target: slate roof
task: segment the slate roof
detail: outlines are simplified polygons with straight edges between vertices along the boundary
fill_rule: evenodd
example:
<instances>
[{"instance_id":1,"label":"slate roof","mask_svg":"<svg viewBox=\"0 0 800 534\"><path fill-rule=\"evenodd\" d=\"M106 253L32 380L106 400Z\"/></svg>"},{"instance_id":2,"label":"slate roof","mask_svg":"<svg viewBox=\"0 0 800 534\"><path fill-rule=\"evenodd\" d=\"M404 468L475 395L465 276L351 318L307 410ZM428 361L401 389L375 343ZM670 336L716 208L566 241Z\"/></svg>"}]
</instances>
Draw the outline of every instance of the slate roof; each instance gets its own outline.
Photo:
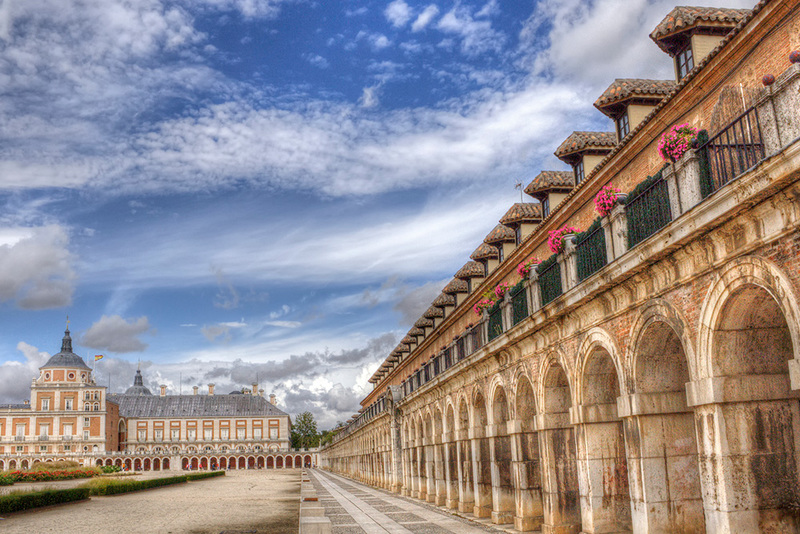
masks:
<instances>
[{"instance_id":1,"label":"slate roof","mask_svg":"<svg viewBox=\"0 0 800 534\"><path fill-rule=\"evenodd\" d=\"M91 370L81 357L73 353L72 348L72 342L69 329L67 328L63 337L61 351L50 358L40 369L51 368L70 368L84 370Z\"/></svg>"},{"instance_id":2,"label":"slate roof","mask_svg":"<svg viewBox=\"0 0 800 534\"><path fill-rule=\"evenodd\" d=\"M422 328L435 326L432 320L428 318L424 317L419 318L414 324L415 327Z\"/></svg>"},{"instance_id":3,"label":"slate roof","mask_svg":"<svg viewBox=\"0 0 800 534\"><path fill-rule=\"evenodd\" d=\"M613 132L597 132L575 131L562 143L554 153L558 158L563 160L566 156L593 149L610 150L616 145L616 134Z\"/></svg>"},{"instance_id":4,"label":"slate roof","mask_svg":"<svg viewBox=\"0 0 800 534\"><path fill-rule=\"evenodd\" d=\"M542 212L540 203L515 203L500 220L500 223L507 226L524 222L538 222L542 220Z\"/></svg>"},{"instance_id":5,"label":"slate roof","mask_svg":"<svg viewBox=\"0 0 800 534\"><path fill-rule=\"evenodd\" d=\"M703 22L718 25L728 25L733 27L750 14L753 10L747 9L719 8L715 7L677 6L662 20L650 34L650 38L658 44L662 49L667 50L661 40L673 34L684 31L695 26L701 26Z\"/></svg>"},{"instance_id":6,"label":"slate roof","mask_svg":"<svg viewBox=\"0 0 800 534\"><path fill-rule=\"evenodd\" d=\"M450 294L442 293L437 298L433 300L432 305L436 307L455 306L455 300L454 296Z\"/></svg>"},{"instance_id":7,"label":"slate roof","mask_svg":"<svg viewBox=\"0 0 800 534\"><path fill-rule=\"evenodd\" d=\"M431 305L423 315L428 318L439 318L444 317L444 313L443 313L442 309Z\"/></svg>"},{"instance_id":8,"label":"slate roof","mask_svg":"<svg viewBox=\"0 0 800 534\"><path fill-rule=\"evenodd\" d=\"M484 277L486 273L483 265L475 261L470 261L465 264L455 275L455 277L460 279L480 277Z\"/></svg>"},{"instance_id":9,"label":"slate roof","mask_svg":"<svg viewBox=\"0 0 800 534\"><path fill-rule=\"evenodd\" d=\"M159 418L189 416L196 417L257 416L284 416L288 415L272 404L264 397L249 395L180 395L155 396L126 395L109 395L109 401L119 404L120 417Z\"/></svg>"},{"instance_id":10,"label":"slate roof","mask_svg":"<svg viewBox=\"0 0 800 534\"><path fill-rule=\"evenodd\" d=\"M484 243L489 243L489 244L501 242L516 242L516 235L514 230L502 224L498 224L484 239Z\"/></svg>"},{"instance_id":11,"label":"slate roof","mask_svg":"<svg viewBox=\"0 0 800 534\"><path fill-rule=\"evenodd\" d=\"M461 293L468 293L468 285L466 281L458 278L454 278L443 288L442 292L450 294Z\"/></svg>"},{"instance_id":12,"label":"slate roof","mask_svg":"<svg viewBox=\"0 0 800 534\"><path fill-rule=\"evenodd\" d=\"M570 191L574 186L574 175L572 171L541 171L528 185L524 191L528 195L533 196L537 194L551 190L563 190Z\"/></svg>"},{"instance_id":13,"label":"slate roof","mask_svg":"<svg viewBox=\"0 0 800 534\"><path fill-rule=\"evenodd\" d=\"M675 81L671 80L631 79L616 79L595 102L594 106L602 112L611 106L632 98L647 98L659 100L672 91L677 85Z\"/></svg>"},{"instance_id":14,"label":"slate roof","mask_svg":"<svg viewBox=\"0 0 800 534\"><path fill-rule=\"evenodd\" d=\"M496 259L499 258L499 252L497 248L491 245L485 243L481 243L481 244L470 256L470 258L477 261L478 260L492 258Z\"/></svg>"},{"instance_id":15,"label":"slate roof","mask_svg":"<svg viewBox=\"0 0 800 534\"><path fill-rule=\"evenodd\" d=\"M31 405L29 404L1 404L0 406L0 410L29 410L31 409Z\"/></svg>"}]
</instances>

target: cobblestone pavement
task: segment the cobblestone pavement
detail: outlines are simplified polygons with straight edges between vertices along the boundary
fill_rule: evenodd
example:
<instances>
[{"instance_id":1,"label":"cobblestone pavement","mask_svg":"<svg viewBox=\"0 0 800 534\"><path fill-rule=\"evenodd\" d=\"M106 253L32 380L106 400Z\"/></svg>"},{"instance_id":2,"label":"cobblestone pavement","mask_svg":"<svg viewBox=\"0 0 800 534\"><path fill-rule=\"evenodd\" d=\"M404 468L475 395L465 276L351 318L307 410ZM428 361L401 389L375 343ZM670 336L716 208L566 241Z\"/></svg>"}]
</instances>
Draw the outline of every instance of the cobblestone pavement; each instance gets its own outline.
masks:
<instances>
[{"instance_id":1,"label":"cobblestone pavement","mask_svg":"<svg viewBox=\"0 0 800 534\"><path fill-rule=\"evenodd\" d=\"M427 503L399 496L383 490L373 488L328 472L316 469L311 471L312 481L317 490L319 501L325 508L326 515L332 522L332 534L476 534L515 532L492 526L488 520L475 520Z\"/></svg>"},{"instance_id":2,"label":"cobblestone pavement","mask_svg":"<svg viewBox=\"0 0 800 534\"><path fill-rule=\"evenodd\" d=\"M88 501L0 517L0 531L4 534L74 533L115 534L159 533L221 534L297 534L299 526L300 469L282 470L234 470L227 472L226 476L116 496L93 497Z\"/></svg>"}]
</instances>

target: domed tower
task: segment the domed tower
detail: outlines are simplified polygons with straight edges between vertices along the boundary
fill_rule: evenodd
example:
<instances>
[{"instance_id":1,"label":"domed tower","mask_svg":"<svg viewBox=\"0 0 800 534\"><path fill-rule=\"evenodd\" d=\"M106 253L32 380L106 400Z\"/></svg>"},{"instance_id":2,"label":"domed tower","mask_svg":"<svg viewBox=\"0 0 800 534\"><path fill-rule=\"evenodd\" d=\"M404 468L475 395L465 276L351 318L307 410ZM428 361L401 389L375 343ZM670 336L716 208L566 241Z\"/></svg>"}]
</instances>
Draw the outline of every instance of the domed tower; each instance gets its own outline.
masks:
<instances>
[{"instance_id":1,"label":"domed tower","mask_svg":"<svg viewBox=\"0 0 800 534\"><path fill-rule=\"evenodd\" d=\"M69 328L67 328L62 339L61 351L51 357L40 369L40 375L36 383L56 383L89 384L94 385L94 381L91 368L87 366L83 359L73 352Z\"/></svg>"},{"instance_id":2,"label":"domed tower","mask_svg":"<svg viewBox=\"0 0 800 534\"><path fill-rule=\"evenodd\" d=\"M135 376L133 385L126 390L124 395L145 396L149 396L153 394L150 391L143 383L143 378L140 370L137 369Z\"/></svg>"}]
</instances>

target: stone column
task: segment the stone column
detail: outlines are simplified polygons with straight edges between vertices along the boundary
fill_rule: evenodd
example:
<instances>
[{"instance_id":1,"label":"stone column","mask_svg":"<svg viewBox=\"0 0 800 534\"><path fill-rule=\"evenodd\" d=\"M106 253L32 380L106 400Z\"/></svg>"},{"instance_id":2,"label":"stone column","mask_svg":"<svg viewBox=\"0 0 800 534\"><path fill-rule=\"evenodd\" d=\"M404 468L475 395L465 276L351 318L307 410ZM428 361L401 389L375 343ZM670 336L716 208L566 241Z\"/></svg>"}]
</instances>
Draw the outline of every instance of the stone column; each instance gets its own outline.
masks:
<instances>
[{"instance_id":1,"label":"stone column","mask_svg":"<svg viewBox=\"0 0 800 534\"><path fill-rule=\"evenodd\" d=\"M433 441L431 437L426 436L423 441L424 445L425 464L424 466L425 480L426 484L425 489L426 494L425 499L429 502L436 502L436 496L435 463L435 458Z\"/></svg>"},{"instance_id":2,"label":"stone column","mask_svg":"<svg viewBox=\"0 0 800 534\"><path fill-rule=\"evenodd\" d=\"M456 432L458 439L457 449L459 493L458 494L458 511L462 513L472 513L474 506L474 490L472 464L471 441L468 436L468 430L464 429Z\"/></svg>"},{"instance_id":3,"label":"stone column","mask_svg":"<svg viewBox=\"0 0 800 534\"><path fill-rule=\"evenodd\" d=\"M512 475L513 479L515 508L514 517L514 529L524 532L540 530L543 519L543 512L541 490L541 476L539 468L539 450L538 439L535 429L535 421L529 420L522 421L518 420L508 422L508 431L511 437L512 453Z\"/></svg>"},{"instance_id":4,"label":"stone column","mask_svg":"<svg viewBox=\"0 0 800 534\"><path fill-rule=\"evenodd\" d=\"M577 285L578 280L577 273L577 265L576 250L575 235L569 235L564 238L564 252L558 256L561 263L562 281L562 291L565 293Z\"/></svg>"},{"instance_id":5,"label":"stone column","mask_svg":"<svg viewBox=\"0 0 800 534\"><path fill-rule=\"evenodd\" d=\"M445 506L447 498L446 467L444 464L444 449L446 445L443 443L442 436L434 435L434 467L435 489L435 498L433 502L438 506Z\"/></svg>"},{"instance_id":6,"label":"stone column","mask_svg":"<svg viewBox=\"0 0 800 534\"><path fill-rule=\"evenodd\" d=\"M537 435L539 439L540 465L542 469L542 491L543 515L542 534L578 534L581 530L581 510L577 466L575 434L567 413L537 414Z\"/></svg>"},{"instance_id":7,"label":"stone column","mask_svg":"<svg viewBox=\"0 0 800 534\"><path fill-rule=\"evenodd\" d=\"M491 517L492 509L491 461L490 460L490 449L488 440L485 435L486 431L485 427L481 426L476 426L471 428L469 434L471 446L472 460L474 479L474 501L473 514L477 517Z\"/></svg>"},{"instance_id":8,"label":"stone column","mask_svg":"<svg viewBox=\"0 0 800 534\"><path fill-rule=\"evenodd\" d=\"M507 432L507 422L501 422L494 425L487 426L487 431L490 448L492 496L492 509L491 516L493 524L507 524L513 522L515 506L515 495L511 471L512 458L510 438Z\"/></svg>"},{"instance_id":9,"label":"stone column","mask_svg":"<svg viewBox=\"0 0 800 534\"><path fill-rule=\"evenodd\" d=\"M459 479L458 468L458 460L457 443L455 439L455 431L451 431L444 435L444 459L446 490L446 499L445 506L450 509L458 509L458 483Z\"/></svg>"},{"instance_id":10,"label":"stone column","mask_svg":"<svg viewBox=\"0 0 800 534\"><path fill-rule=\"evenodd\" d=\"M620 204L616 204L609 215L611 228L613 248L613 258L618 259L628 251L628 238L627 219L624 205Z\"/></svg>"}]
</instances>

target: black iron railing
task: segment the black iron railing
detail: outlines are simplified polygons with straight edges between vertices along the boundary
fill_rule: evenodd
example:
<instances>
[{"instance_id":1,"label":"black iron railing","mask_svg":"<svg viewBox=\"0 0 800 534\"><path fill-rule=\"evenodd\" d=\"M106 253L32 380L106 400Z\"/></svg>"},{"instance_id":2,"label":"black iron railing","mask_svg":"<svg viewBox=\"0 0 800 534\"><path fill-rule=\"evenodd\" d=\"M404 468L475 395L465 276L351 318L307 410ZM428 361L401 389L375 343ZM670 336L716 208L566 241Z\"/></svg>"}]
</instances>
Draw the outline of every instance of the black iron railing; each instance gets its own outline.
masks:
<instances>
[{"instance_id":1,"label":"black iron railing","mask_svg":"<svg viewBox=\"0 0 800 534\"><path fill-rule=\"evenodd\" d=\"M668 189L667 184L662 175L662 170L650 177L634 190L626 202L626 210L628 233L628 249L632 248L658 231L672 220L670 209Z\"/></svg>"},{"instance_id":2,"label":"black iron railing","mask_svg":"<svg viewBox=\"0 0 800 534\"><path fill-rule=\"evenodd\" d=\"M512 324L515 325L527 317L528 317L529 313L527 301L527 293L524 282L522 281L510 290L511 297L512 319Z\"/></svg>"},{"instance_id":3,"label":"black iron railing","mask_svg":"<svg viewBox=\"0 0 800 534\"><path fill-rule=\"evenodd\" d=\"M540 264L537 268L539 291L540 289L541 306L544 306L562 294L562 288L560 266L555 255Z\"/></svg>"},{"instance_id":4,"label":"black iron railing","mask_svg":"<svg viewBox=\"0 0 800 534\"><path fill-rule=\"evenodd\" d=\"M576 237L576 252L577 274L579 282L583 280L602 268L607 264L607 252L605 238L605 232L598 219L590 228Z\"/></svg>"},{"instance_id":5,"label":"black iron railing","mask_svg":"<svg viewBox=\"0 0 800 534\"><path fill-rule=\"evenodd\" d=\"M488 339L490 341L503 333L502 314L502 308L499 302L489 311L488 322Z\"/></svg>"},{"instance_id":6,"label":"black iron railing","mask_svg":"<svg viewBox=\"0 0 800 534\"><path fill-rule=\"evenodd\" d=\"M740 175L766 157L765 153L757 111L754 107L748 109L738 117L728 126L700 145L697 150L700 156L701 170L701 191L704 198Z\"/></svg>"}]
</instances>

